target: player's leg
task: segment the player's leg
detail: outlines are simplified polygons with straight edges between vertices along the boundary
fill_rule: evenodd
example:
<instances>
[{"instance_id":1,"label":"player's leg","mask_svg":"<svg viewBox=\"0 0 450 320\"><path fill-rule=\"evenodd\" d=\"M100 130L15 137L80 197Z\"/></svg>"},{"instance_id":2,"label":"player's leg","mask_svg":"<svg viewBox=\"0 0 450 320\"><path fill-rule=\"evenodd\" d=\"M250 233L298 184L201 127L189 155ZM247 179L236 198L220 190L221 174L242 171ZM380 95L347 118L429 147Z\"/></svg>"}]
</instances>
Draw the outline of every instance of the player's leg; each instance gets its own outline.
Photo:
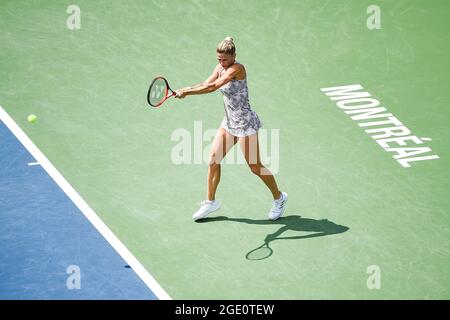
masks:
<instances>
[{"instance_id":1,"label":"player's leg","mask_svg":"<svg viewBox=\"0 0 450 320\"><path fill-rule=\"evenodd\" d=\"M203 219L210 213L215 211L220 208L219 202L215 200L215 194L220 180L221 168L221 161L237 141L236 137L229 134L222 128L219 129L213 141L209 158L208 174L207 179L207 200L202 201L200 208L193 215L194 220Z\"/></svg>"},{"instance_id":2,"label":"player's leg","mask_svg":"<svg viewBox=\"0 0 450 320\"><path fill-rule=\"evenodd\" d=\"M252 172L260 178L264 182L271 192L273 196L274 200L279 199L281 195L274 177L270 171L261 163L259 151L259 143L257 134L239 138L239 143L242 151L244 155L246 161Z\"/></svg>"},{"instance_id":3,"label":"player's leg","mask_svg":"<svg viewBox=\"0 0 450 320\"><path fill-rule=\"evenodd\" d=\"M237 141L237 137L230 134L225 130L221 127L219 128L215 137L213 141L210 153L209 160L208 172L207 181L207 200L214 200L217 187L220 181L221 169L221 162L231 148L235 145Z\"/></svg>"},{"instance_id":4,"label":"player's leg","mask_svg":"<svg viewBox=\"0 0 450 320\"><path fill-rule=\"evenodd\" d=\"M272 207L269 213L269 219L274 220L278 219L284 212L285 208L285 203L287 202L288 196L286 192L280 192L274 177L270 171L261 163L259 151L259 143L257 134L239 138L241 149L248 164L252 172L262 180L272 193L274 199Z\"/></svg>"}]
</instances>

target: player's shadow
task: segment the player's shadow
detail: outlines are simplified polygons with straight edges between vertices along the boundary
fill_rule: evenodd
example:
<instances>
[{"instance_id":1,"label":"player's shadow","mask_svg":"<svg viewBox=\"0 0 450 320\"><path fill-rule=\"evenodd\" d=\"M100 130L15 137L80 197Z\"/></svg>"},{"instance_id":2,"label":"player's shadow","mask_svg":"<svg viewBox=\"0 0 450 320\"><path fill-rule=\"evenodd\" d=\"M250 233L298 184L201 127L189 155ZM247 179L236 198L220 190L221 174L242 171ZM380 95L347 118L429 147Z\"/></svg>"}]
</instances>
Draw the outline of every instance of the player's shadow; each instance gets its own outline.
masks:
<instances>
[{"instance_id":1,"label":"player's shadow","mask_svg":"<svg viewBox=\"0 0 450 320\"><path fill-rule=\"evenodd\" d=\"M257 220L242 218L230 218L223 216L202 219L197 221L199 223L206 223L222 221L226 221L250 224L259 225L276 225L280 223L281 227L273 233L269 234L265 237L263 246L252 250L245 257L250 260L258 260L265 259L271 256L273 252L269 245L273 240L288 240L303 239L319 237L342 233L347 231L350 227L339 225L326 219L318 220L306 218L296 215L292 215L290 216L283 217L273 221L265 219ZM267 255L261 258L249 259L249 254L256 252L258 252L258 249L266 249ZM282 237L282 234L289 230L291 231L306 232L310 232L306 234L296 236Z\"/></svg>"}]
</instances>

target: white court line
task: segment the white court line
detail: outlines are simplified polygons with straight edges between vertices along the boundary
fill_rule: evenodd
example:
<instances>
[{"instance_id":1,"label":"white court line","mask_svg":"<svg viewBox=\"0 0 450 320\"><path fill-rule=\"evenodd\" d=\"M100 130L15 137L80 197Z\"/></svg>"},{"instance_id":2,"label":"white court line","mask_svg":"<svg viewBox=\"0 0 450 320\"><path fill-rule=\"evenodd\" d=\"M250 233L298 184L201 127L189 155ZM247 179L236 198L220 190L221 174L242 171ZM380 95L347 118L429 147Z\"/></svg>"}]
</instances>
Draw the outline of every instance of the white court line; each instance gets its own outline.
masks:
<instances>
[{"instance_id":1,"label":"white court line","mask_svg":"<svg viewBox=\"0 0 450 320\"><path fill-rule=\"evenodd\" d=\"M159 284L126 247L113 233L82 198L31 140L0 105L0 119L18 139L58 185L68 196L79 209L94 226L128 264L160 300L171 300L171 298Z\"/></svg>"},{"instance_id":2,"label":"white court line","mask_svg":"<svg viewBox=\"0 0 450 320\"><path fill-rule=\"evenodd\" d=\"M40 163L38 162L32 162L27 164L29 165L27 166L31 166L40 165Z\"/></svg>"}]
</instances>

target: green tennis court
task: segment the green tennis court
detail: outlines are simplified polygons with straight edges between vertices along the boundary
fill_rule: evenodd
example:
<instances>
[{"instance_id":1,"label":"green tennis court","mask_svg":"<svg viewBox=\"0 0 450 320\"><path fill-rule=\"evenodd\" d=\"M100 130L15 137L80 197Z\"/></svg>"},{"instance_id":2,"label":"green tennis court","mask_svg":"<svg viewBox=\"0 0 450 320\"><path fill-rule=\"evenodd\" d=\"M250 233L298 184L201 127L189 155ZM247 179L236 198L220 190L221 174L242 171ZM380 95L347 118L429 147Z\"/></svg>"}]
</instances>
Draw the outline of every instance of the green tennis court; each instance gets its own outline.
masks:
<instances>
[{"instance_id":1,"label":"green tennis court","mask_svg":"<svg viewBox=\"0 0 450 320\"><path fill-rule=\"evenodd\" d=\"M172 299L450 299L450 247L449 100L450 2L446 0L415 1L324 0L174 1L76 1L74 10L66 1L0 1L0 104ZM260 137L264 162L275 174L279 187L290 194L285 216L271 223L266 218L272 202L271 194L242 160L238 146L226 157L217 196L223 207L200 223L191 220L206 192L207 154L214 135L224 116L222 97L219 92L179 100L169 99L161 108L150 108L146 100L148 85L155 76L164 75L175 89L201 82L209 76L217 63L215 47L226 35L235 38L238 59L247 69L251 105L263 122ZM408 162L409 168L393 157L401 152L383 148L368 130L388 125L361 127L361 123L385 119L357 121L322 89L358 85L407 128L424 144L405 140L406 146L390 143L390 148L430 148L426 153L407 157L438 157ZM251 260L248 254L268 240L272 251L268 257ZM37 123L26 122L30 113L38 116ZM379 14L378 27L371 28L375 14Z\"/></svg>"}]
</instances>

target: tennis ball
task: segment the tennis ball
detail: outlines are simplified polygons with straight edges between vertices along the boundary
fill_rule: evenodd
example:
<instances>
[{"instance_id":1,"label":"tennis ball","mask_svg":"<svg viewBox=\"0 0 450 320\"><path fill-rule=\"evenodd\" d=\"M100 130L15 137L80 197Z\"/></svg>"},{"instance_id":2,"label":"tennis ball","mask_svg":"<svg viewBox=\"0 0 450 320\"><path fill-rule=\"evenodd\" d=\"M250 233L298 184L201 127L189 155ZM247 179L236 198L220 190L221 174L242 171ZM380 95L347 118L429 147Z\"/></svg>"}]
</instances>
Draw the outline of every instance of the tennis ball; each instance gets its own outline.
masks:
<instances>
[{"instance_id":1,"label":"tennis ball","mask_svg":"<svg viewBox=\"0 0 450 320\"><path fill-rule=\"evenodd\" d=\"M35 115L29 115L28 118L28 122L33 123L37 121L37 116Z\"/></svg>"}]
</instances>

